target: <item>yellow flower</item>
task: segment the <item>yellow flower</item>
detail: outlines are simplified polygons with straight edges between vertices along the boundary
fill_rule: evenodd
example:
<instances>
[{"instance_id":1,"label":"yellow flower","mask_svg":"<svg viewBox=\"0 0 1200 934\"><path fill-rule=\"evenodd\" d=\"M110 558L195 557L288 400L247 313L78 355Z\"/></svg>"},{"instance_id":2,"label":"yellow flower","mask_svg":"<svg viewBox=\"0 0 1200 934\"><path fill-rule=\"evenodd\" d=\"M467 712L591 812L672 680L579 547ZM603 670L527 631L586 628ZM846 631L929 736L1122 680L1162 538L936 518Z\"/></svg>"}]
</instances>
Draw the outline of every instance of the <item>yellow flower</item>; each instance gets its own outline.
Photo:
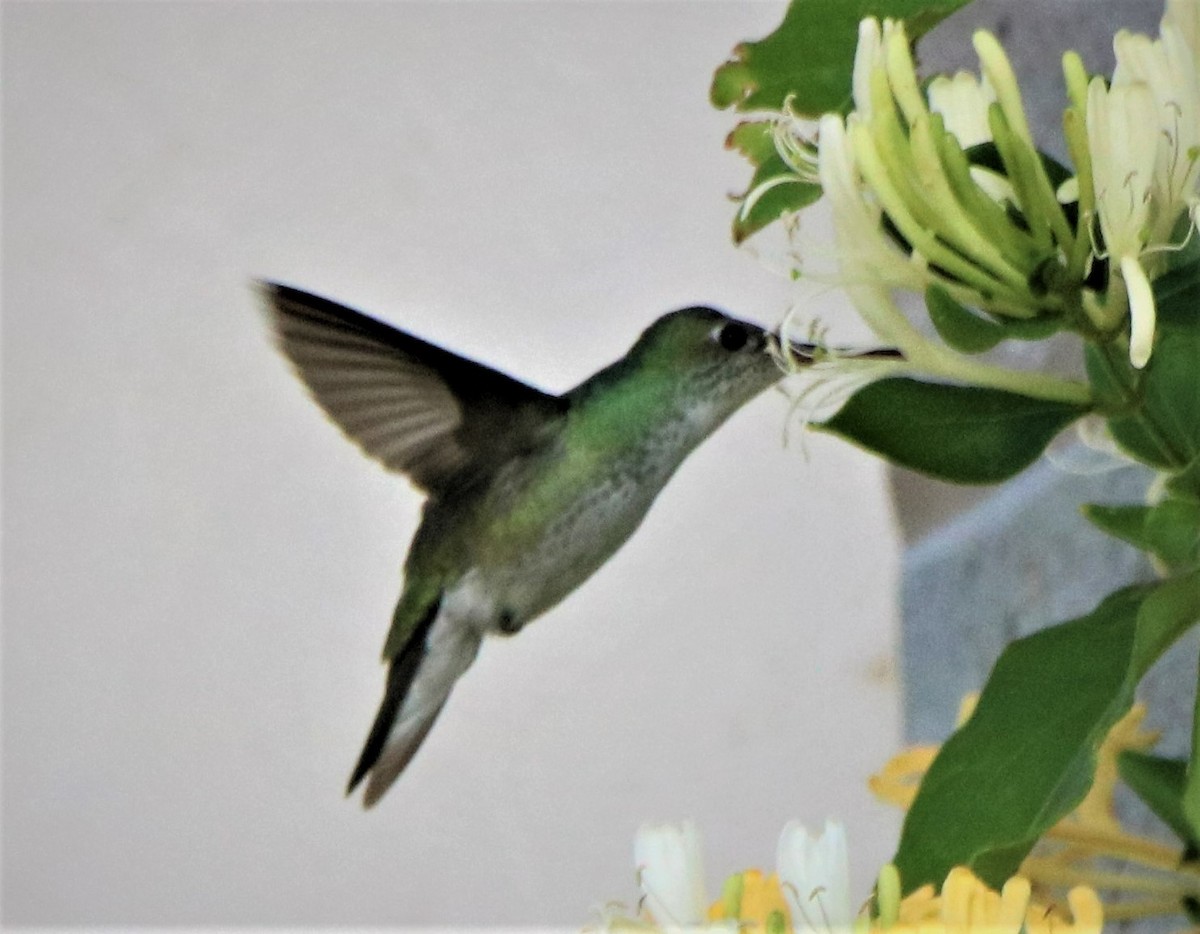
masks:
<instances>
[{"instance_id":1,"label":"yellow flower","mask_svg":"<svg viewBox=\"0 0 1200 934\"><path fill-rule=\"evenodd\" d=\"M711 921L735 921L739 931L761 934L781 934L792 931L790 912L777 874L764 875L760 870L752 869L730 877L724 885L722 897L709 908L708 917Z\"/></svg>"},{"instance_id":2,"label":"yellow flower","mask_svg":"<svg viewBox=\"0 0 1200 934\"><path fill-rule=\"evenodd\" d=\"M1103 922L1103 910L1096 893L1084 885L1073 890L1068 897L1070 917L1057 908L1044 906L1033 900L1030 882L1021 876L1010 877L999 893L991 889L965 867L957 867L948 874L939 893L930 884L919 889L897 903L885 904L886 899L895 899L900 884L894 868L888 865L882 873L877 887L880 921L871 926L870 931L892 934L925 934L929 932L986 932L990 934L1069 934L1100 934Z\"/></svg>"}]
</instances>

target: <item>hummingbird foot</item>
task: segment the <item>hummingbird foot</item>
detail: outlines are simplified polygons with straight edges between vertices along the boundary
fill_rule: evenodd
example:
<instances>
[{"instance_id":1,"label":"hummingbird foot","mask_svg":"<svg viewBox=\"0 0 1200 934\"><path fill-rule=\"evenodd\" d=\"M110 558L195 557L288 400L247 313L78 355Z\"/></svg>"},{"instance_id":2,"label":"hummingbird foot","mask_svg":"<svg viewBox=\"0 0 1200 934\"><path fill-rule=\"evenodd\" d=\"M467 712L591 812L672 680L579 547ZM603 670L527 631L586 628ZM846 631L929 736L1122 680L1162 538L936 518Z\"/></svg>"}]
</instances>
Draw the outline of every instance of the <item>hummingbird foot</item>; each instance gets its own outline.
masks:
<instances>
[{"instance_id":1,"label":"hummingbird foot","mask_svg":"<svg viewBox=\"0 0 1200 934\"><path fill-rule=\"evenodd\" d=\"M499 613L496 630L497 634L508 637L515 635L524 627L524 621L517 619L515 613L509 609L504 609Z\"/></svg>"}]
</instances>

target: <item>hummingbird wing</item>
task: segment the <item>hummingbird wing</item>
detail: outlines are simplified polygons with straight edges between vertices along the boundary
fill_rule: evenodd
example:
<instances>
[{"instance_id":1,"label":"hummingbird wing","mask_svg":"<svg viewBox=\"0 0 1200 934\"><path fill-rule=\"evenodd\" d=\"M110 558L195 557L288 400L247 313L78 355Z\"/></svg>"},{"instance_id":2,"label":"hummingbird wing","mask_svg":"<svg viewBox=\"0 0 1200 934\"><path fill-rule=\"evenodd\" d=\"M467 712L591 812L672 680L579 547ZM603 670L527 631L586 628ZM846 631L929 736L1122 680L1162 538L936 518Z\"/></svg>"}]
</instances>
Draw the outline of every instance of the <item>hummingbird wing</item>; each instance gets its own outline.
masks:
<instances>
[{"instance_id":1,"label":"hummingbird wing","mask_svg":"<svg viewBox=\"0 0 1200 934\"><path fill-rule=\"evenodd\" d=\"M435 497L463 484L490 465L534 447L544 431L565 414L568 403L488 367L455 354L325 298L279 283L265 282L260 285L279 345L316 401L339 428L368 455L392 470L406 475L420 488Z\"/></svg>"},{"instance_id":2,"label":"hummingbird wing","mask_svg":"<svg viewBox=\"0 0 1200 934\"><path fill-rule=\"evenodd\" d=\"M398 653L392 658L383 700L347 788L347 796L367 777L363 806L369 809L381 798L411 760L441 711L454 684L475 659L482 638L478 630L452 617L445 611L440 590Z\"/></svg>"}]
</instances>

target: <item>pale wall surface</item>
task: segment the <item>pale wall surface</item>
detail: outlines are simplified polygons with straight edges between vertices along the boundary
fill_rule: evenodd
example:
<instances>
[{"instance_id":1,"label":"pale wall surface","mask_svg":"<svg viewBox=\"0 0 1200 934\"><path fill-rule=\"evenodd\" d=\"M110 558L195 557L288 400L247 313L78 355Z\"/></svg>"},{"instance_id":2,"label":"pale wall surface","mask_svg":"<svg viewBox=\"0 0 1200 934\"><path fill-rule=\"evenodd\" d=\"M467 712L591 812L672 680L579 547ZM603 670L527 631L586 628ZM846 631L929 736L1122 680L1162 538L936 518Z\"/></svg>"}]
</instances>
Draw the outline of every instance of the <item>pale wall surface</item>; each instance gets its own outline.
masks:
<instances>
[{"instance_id":1,"label":"pale wall surface","mask_svg":"<svg viewBox=\"0 0 1200 934\"><path fill-rule=\"evenodd\" d=\"M894 845L898 819L869 799L863 780L896 748L899 690L891 677L897 544L878 463L826 437L784 447L785 399L770 393L738 416L683 467L635 539L583 589L516 639L487 645L414 764L377 810L365 814L340 792L375 710L384 677L377 658L420 502L408 485L366 462L321 417L270 347L247 284L253 276L275 276L335 296L546 387L561 391L620 354L659 312L702 300L775 324L793 293L727 242L728 193L747 173L720 145L734 118L707 107L708 75L736 41L772 29L782 5L4 4L4 372L3 913L5 923L581 924L601 901L635 898L631 838L642 819L697 818L708 840L710 884L743 865L770 865L782 823L839 816L848 823L860 892Z\"/></svg>"}]
</instances>

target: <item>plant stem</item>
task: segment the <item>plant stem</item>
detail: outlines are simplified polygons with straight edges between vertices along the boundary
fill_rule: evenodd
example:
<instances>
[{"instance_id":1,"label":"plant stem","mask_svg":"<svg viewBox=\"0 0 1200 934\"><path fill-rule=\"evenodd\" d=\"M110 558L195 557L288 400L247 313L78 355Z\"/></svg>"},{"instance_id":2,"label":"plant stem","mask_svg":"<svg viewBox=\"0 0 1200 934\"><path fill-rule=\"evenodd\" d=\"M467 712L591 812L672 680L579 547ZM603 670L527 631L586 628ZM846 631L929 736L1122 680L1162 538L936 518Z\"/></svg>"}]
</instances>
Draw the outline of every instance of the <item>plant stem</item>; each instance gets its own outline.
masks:
<instances>
[{"instance_id":1,"label":"plant stem","mask_svg":"<svg viewBox=\"0 0 1200 934\"><path fill-rule=\"evenodd\" d=\"M1151 868L1168 871L1176 871L1180 860L1180 852L1168 846L1116 831L1096 830L1061 821L1047 832L1046 838L1059 842L1079 845L1098 855L1134 862Z\"/></svg>"}]
</instances>

